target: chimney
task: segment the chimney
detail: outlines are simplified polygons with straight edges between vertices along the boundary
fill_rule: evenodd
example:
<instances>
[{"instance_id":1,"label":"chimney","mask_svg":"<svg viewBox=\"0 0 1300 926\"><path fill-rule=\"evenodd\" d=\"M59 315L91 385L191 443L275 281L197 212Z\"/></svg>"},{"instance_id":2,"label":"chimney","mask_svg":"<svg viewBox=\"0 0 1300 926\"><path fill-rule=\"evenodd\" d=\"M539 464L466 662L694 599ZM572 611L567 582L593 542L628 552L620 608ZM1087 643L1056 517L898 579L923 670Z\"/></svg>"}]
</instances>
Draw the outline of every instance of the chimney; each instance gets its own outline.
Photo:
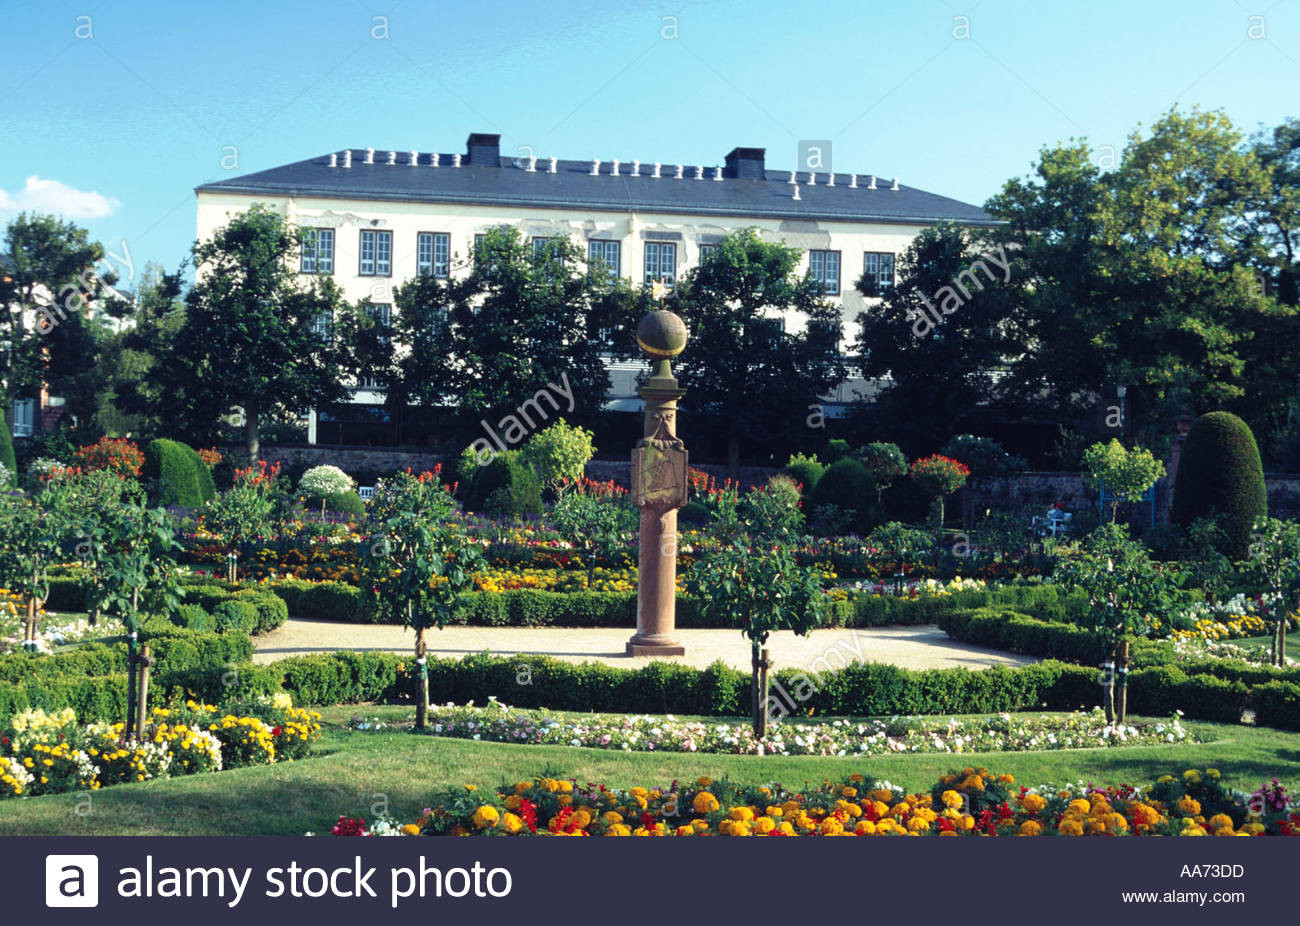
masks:
<instances>
[{"instance_id":1,"label":"chimney","mask_svg":"<svg viewBox=\"0 0 1300 926\"><path fill-rule=\"evenodd\" d=\"M329 156L329 167L337 167L337 153L331 153Z\"/></svg>"},{"instance_id":2,"label":"chimney","mask_svg":"<svg viewBox=\"0 0 1300 926\"><path fill-rule=\"evenodd\" d=\"M396 151L390 150L388 153L387 164L390 165L396 165Z\"/></svg>"},{"instance_id":3,"label":"chimney","mask_svg":"<svg viewBox=\"0 0 1300 926\"><path fill-rule=\"evenodd\" d=\"M893 191L899 191L900 189L898 178L894 176L890 190Z\"/></svg>"},{"instance_id":4,"label":"chimney","mask_svg":"<svg viewBox=\"0 0 1300 926\"><path fill-rule=\"evenodd\" d=\"M557 174L557 157L551 156L549 160L549 173L553 174Z\"/></svg>"},{"instance_id":5,"label":"chimney","mask_svg":"<svg viewBox=\"0 0 1300 926\"><path fill-rule=\"evenodd\" d=\"M470 164L481 167L500 167L500 134L471 133L468 137L467 144L467 157Z\"/></svg>"},{"instance_id":6,"label":"chimney","mask_svg":"<svg viewBox=\"0 0 1300 926\"><path fill-rule=\"evenodd\" d=\"M725 158L725 165L724 176L730 178L765 180L765 149L736 147Z\"/></svg>"},{"instance_id":7,"label":"chimney","mask_svg":"<svg viewBox=\"0 0 1300 926\"><path fill-rule=\"evenodd\" d=\"M440 167L440 154L435 152L431 154L431 166L436 167Z\"/></svg>"},{"instance_id":8,"label":"chimney","mask_svg":"<svg viewBox=\"0 0 1300 926\"><path fill-rule=\"evenodd\" d=\"M374 164L374 154L375 150L373 147L369 147L366 149L366 153L364 161L365 164Z\"/></svg>"},{"instance_id":9,"label":"chimney","mask_svg":"<svg viewBox=\"0 0 1300 926\"><path fill-rule=\"evenodd\" d=\"M343 168L351 168L352 164L352 153L351 149L346 149L344 153L343 164Z\"/></svg>"},{"instance_id":10,"label":"chimney","mask_svg":"<svg viewBox=\"0 0 1300 926\"><path fill-rule=\"evenodd\" d=\"M418 151L412 150L410 153L410 160L409 162L410 166L418 166L419 156Z\"/></svg>"}]
</instances>

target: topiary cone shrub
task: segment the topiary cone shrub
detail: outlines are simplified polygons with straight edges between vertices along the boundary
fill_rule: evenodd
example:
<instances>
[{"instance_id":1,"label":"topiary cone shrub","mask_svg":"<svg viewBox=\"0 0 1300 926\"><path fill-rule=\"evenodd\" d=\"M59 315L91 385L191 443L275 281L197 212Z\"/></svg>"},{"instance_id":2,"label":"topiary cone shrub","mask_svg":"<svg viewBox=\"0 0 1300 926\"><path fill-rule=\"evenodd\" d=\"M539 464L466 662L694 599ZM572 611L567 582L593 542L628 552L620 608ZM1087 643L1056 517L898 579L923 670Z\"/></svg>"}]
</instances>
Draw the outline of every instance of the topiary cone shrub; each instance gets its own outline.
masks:
<instances>
[{"instance_id":1,"label":"topiary cone shrub","mask_svg":"<svg viewBox=\"0 0 1300 926\"><path fill-rule=\"evenodd\" d=\"M211 474L196 452L186 444L168 439L155 439L145 446L141 476L150 493L152 504L198 508L215 495Z\"/></svg>"},{"instance_id":2,"label":"topiary cone shrub","mask_svg":"<svg viewBox=\"0 0 1300 926\"><path fill-rule=\"evenodd\" d=\"M1226 537L1225 553L1236 559L1244 559L1248 550L1252 527L1256 519L1267 516L1267 494L1258 446L1249 426L1240 418L1228 412L1219 411L1206 414L1196 419L1188 435L1176 477L1172 522L1185 526L1202 517L1219 517Z\"/></svg>"}]
</instances>

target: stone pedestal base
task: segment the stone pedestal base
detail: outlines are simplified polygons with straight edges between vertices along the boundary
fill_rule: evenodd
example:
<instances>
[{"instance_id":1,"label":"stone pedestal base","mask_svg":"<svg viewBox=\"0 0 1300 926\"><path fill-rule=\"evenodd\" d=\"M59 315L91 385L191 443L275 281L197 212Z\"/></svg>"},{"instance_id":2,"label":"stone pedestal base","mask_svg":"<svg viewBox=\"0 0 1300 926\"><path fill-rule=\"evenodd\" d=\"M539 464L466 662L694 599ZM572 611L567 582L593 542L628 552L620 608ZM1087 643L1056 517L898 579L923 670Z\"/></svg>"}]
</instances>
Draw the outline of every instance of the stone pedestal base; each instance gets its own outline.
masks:
<instances>
[{"instance_id":1,"label":"stone pedestal base","mask_svg":"<svg viewBox=\"0 0 1300 926\"><path fill-rule=\"evenodd\" d=\"M650 657L655 658L685 656L685 646L677 642L640 642L634 636L626 645L626 655L633 657Z\"/></svg>"}]
</instances>

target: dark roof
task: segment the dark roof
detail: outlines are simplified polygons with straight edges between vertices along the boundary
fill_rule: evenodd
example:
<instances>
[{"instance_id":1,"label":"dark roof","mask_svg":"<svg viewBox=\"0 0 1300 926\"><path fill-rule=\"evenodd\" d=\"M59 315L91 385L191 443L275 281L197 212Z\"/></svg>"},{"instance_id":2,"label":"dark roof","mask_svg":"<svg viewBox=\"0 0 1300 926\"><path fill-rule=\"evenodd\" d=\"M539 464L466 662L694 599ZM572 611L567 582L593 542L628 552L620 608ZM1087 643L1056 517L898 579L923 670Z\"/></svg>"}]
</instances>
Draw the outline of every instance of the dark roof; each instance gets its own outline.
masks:
<instances>
[{"instance_id":1,"label":"dark roof","mask_svg":"<svg viewBox=\"0 0 1300 926\"><path fill-rule=\"evenodd\" d=\"M835 173L835 187L827 186L827 173L817 173L816 185L809 186L807 172L798 172L800 200L794 200L789 171L763 170L761 179L726 178L714 181L714 167L705 167L703 180L695 180L695 165L685 167L684 179L675 179L677 164L663 164L661 179L651 178L652 164L641 163L639 177L630 177L631 163L620 164L620 176L611 175L611 162L603 159L598 176L591 176L592 161L558 160L556 174L549 173L549 159L538 158L535 171L528 171L513 158L495 157L496 164L464 162L459 168L453 166L453 155L440 154L440 167L433 167L431 153L420 153L417 166L409 163L410 151L397 151L396 165L387 164L388 151L375 151L373 164L364 164L365 149L353 149L351 167L343 168L344 154L336 151L338 167L329 167L329 154L239 177L198 186L196 192L281 195L390 201L493 205L626 212L631 211L789 219L903 223L931 223L939 220L986 225L994 220L980 207L904 185L892 192L890 178L877 178L877 189L868 189L870 175L858 175L858 188L850 188L851 174Z\"/></svg>"}]
</instances>

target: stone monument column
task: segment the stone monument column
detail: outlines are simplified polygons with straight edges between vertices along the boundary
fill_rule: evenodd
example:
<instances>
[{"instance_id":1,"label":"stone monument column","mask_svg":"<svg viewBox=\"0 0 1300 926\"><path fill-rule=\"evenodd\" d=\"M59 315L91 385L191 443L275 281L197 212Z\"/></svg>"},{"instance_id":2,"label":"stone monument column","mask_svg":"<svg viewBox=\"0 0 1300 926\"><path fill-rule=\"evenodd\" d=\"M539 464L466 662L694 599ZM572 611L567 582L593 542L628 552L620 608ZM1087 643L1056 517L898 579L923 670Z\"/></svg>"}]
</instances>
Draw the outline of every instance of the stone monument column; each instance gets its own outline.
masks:
<instances>
[{"instance_id":1,"label":"stone monument column","mask_svg":"<svg viewBox=\"0 0 1300 926\"><path fill-rule=\"evenodd\" d=\"M637 631L627 644L628 656L682 656L686 651L675 635L676 559L678 546L677 511L687 500L687 451L676 435L677 401L686 394L672 374L669 359L683 351L688 336L683 321L673 313L662 309L648 314L637 328L637 342L656 367L653 374L637 393L645 401L644 434L632 452L632 499L640 510L638 566Z\"/></svg>"}]
</instances>

